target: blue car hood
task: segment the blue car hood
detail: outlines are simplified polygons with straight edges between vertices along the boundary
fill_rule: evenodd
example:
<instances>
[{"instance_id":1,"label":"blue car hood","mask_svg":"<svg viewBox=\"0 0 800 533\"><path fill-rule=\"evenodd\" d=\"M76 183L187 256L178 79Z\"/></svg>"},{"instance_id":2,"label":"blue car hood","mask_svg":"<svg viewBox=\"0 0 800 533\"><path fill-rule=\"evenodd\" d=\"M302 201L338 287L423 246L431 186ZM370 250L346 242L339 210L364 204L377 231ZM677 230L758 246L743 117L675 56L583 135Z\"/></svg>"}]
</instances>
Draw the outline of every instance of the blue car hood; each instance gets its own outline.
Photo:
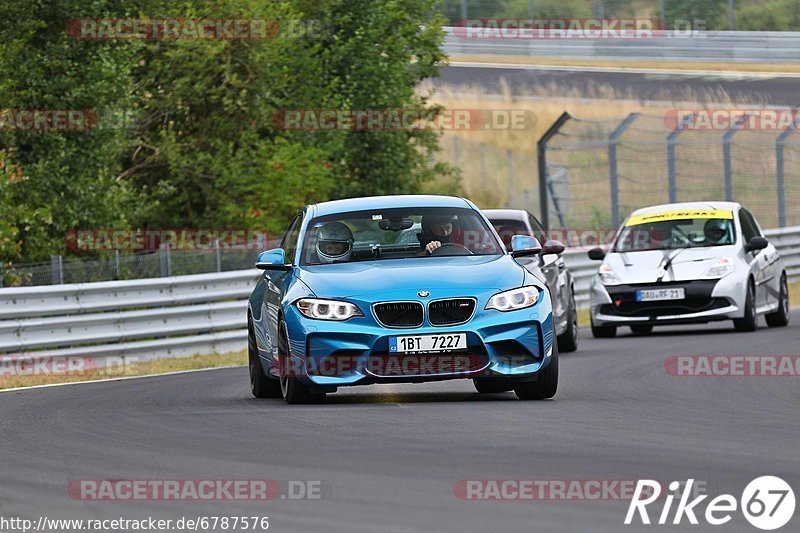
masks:
<instances>
[{"instance_id":1,"label":"blue car hood","mask_svg":"<svg viewBox=\"0 0 800 533\"><path fill-rule=\"evenodd\" d=\"M298 276L318 297L345 298L371 294L438 289L459 290L466 294L487 289L500 291L521 286L525 277L525 270L508 255L498 256L465 256L398 259L306 266L297 269Z\"/></svg>"}]
</instances>

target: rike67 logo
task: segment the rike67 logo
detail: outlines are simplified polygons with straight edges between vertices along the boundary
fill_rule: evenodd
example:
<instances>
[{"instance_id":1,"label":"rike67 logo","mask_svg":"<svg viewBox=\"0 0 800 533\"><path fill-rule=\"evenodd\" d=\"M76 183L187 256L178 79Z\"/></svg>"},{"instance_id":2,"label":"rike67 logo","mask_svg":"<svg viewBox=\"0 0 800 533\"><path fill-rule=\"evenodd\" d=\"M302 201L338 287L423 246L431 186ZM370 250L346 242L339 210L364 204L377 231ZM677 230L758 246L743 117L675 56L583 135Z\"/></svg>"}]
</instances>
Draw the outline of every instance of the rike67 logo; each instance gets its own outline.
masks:
<instances>
[{"instance_id":1,"label":"rike67 logo","mask_svg":"<svg viewBox=\"0 0 800 533\"><path fill-rule=\"evenodd\" d=\"M682 493L667 495L655 522L651 522L648 505L657 511L655 503L662 495L661 483L653 480L639 480L624 522L627 526L636 522L635 517L643 524L681 524L684 518L692 525L699 525L698 515L709 525L723 525L734 519L734 515L739 509L751 525L761 530L775 530L787 524L793 516L796 502L793 490L783 479L773 476L762 476L751 481L745 488L739 500L729 494L722 494L705 503L705 511L701 513L702 503L710 496L700 495L691 500L693 479L687 480ZM683 484L674 480L669 486L669 491L676 492ZM672 505L677 495L679 500L673 514Z\"/></svg>"}]
</instances>

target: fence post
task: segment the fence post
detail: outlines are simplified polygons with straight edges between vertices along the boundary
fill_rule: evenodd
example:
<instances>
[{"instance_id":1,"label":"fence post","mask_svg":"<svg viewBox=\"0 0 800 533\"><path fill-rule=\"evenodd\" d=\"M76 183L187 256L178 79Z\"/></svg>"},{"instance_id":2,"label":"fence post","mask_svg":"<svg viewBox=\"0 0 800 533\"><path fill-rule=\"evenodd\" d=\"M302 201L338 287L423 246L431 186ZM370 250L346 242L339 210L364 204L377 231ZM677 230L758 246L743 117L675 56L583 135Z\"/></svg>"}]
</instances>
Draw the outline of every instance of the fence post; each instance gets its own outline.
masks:
<instances>
[{"instance_id":1,"label":"fence post","mask_svg":"<svg viewBox=\"0 0 800 533\"><path fill-rule=\"evenodd\" d=\"M121 275L120 270L121 270L120 261L120 252L118 248L116 251L115 249L115 279L119 280Z\"/></svg>"},{"instance_id":2,"label":"fence post","mask_svg":"<svg viewBox=\"0 0 800 533\"><path fill-rule=\"evenodd\" d=\"M217 273L222 271L221 264L221 256L220 243L219 239L215 239L215 244L214 242L215 248L216 269Z\"/></svg>"},{"instance_id":3,"label":"fence post","mask_svg":"<svg viewBox=\"0 0 800 533\"><path fill-rule=\"evenodd\" d=\"M731 160L731 148L732 136L735 130L730 130L723 136L723 164L725 188L725 195L726 201L730 202L733 201L732 165Z\"/></svg>"},{"instance_id":4,"label":"fence post","mask_svg":"<svg viewBox=\"0 0 800 533\"><path fill-rule=\"evenodd\" d=\"M171 274L171 267L170 248L170 244L162 244L159 250L160 268L162 277L169 277Z\"/></svg>"},{"instance_id":5,"label":"fence post","mask_svg":"<svg viewBox=\"0 0 800 533\"><path fill-rule=\"evenodd\" d=\"M454 136L453 140L454 160L454 165L456 168L460 168L460 158L459 141L458 137Z\"/></svg>"},{"instance_id":6,"label":"fence post","mask_svg":"<svg viewBox=\"0 0 800 533\"><path fill-rule=\"evenodd\" d=\"M511 207L511 201L514 195L515 184L514 183L514 165L513 150L509 149L507 150L508 168L508 174L509 186L507 206Z\"/></svg>"},{"instance_id":7,"label":"fence post","mask_svg":"<svg viewBox=\"0 0 800 533\"><path fill-rule=\"evenodd\" d=\"M785 184L784 149L786 140L796 129L795 125L791 125L780 134L776 141L776 171L777 189L778 211L778 225L782 228L786 226Z\"/></svg>"},{"instance_id":8,"label":"fence post","mask_svg":"<svg viewBox=\"0 0 800 533\"><path fill-rule=\"evenodd\" d=\"M546 154L547 144L553 136L557 134L561 128L571 117L569 113L565 111L559 117L542 136L537 143L537 150L539 189L540 215L539 220L544 229L549 230L548 176L547 175L547 169Z\"/></svg>"},{"instance_id":9,"label":"fence post","mask_svg":"<svg viewBox=\"0 0 800 533\"><path fill-rule=\"evenodd\" d=\"M683 130L682 128L676 126L676 129L667 136L667 153L668 175L668 185L669 203L677 203L677 190L676 167L676 146L677 138Z\"/></svg>"},{"instance_id":10,"label":"fence post","mask_svg":"<svg viewBox=\"0 0 800 533\"><path fill-rule=\"evenodd\" d=\"M732 124L730 128L726 132L723 137L723 163L725 186L725 191L726 201L733 202L734 198L732 174L731 149L733 137L738 130L740 125L751 115L749 114L744 114L737 123Z\"/></svg>"},{"instance_id":11,"label":"fence post","mask_svg":"<svg viewBox=\"0 0 800 533\"><path fill-rule=\"evenodd\" d=\"M485 145L482 141L479 145L479 151L481 174L481 184L484 191L486 191L487 187L487 175Z\"/></svg>"},{"instance_id":12,"label":"fence post","mask_svg":"<svg viewBox=\"0 0 800 533\"><path fill-rule=\"evenodd\" d=\"M608 141L610 190L611 194L611 222L612 228L616 229L619 225L619 199L618 176L617 145L621 136L625 131L638 117L640 113L632 113L623 120L611 134Z\"/></svg>"},{"instance_id":13,"label":"fence post","mask_svg":"<svg viewBox=\"0 0 800 533\"><path fill-rule=\"evenodd\" d=\"M52 284L63 284L63 265L62 256L58 255L51 255L51 278Z\"/></svg>"}]
</instances>

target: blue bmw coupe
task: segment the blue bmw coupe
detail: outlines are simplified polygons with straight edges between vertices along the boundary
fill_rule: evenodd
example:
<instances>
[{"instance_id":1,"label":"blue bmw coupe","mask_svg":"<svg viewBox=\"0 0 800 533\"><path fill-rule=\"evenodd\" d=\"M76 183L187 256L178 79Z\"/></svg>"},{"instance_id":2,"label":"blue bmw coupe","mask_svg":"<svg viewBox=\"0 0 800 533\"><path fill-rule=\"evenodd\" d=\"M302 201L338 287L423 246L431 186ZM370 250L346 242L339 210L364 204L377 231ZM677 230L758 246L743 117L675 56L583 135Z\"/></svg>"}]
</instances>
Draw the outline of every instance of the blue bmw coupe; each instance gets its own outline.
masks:
<instances>
[{"instance_id":1,"label":"blue bmw coupe","mask_svg":"<svg viewBox=\"0 0 800 533\"><path fill-rule=\"evenodd\" d=\"M417 382L463 378L472 379L478 393L514 391L520 400L542 400L555 396L558 382L558 365L550 296L545 283L515 261L516 257L563 252L560 242L547 242L543 248L534 237L515 235L509 253L487 219L472 202L458 197L409 195L346 199L307 206L293 218L278 248L260 253L255 266L264 271L248 301L248 344L251 391L256 398L282 397L289 403L317 403L342 386L382 383Z\"/></svg>"}]
</instances>

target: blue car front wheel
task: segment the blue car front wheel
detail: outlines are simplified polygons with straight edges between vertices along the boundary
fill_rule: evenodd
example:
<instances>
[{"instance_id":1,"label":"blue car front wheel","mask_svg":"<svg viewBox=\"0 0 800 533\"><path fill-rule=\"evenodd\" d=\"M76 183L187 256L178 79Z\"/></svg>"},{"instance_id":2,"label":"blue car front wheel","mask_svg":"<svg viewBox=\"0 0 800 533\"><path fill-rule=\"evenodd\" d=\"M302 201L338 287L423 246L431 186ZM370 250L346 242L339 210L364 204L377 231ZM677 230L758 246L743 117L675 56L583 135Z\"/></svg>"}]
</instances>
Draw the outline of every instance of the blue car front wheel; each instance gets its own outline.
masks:
<instances>
[{"instance_id":1,"label":"blue car front wheel","mask_svg":"<svg viewBox=\"0 0 800 533\"><path fill-rule=\"evenodd\" d=\"M559 375L558 360L558 344L555 337L555 329L553 335L552 353L550 363L543 371L540 371L536 380L519 383L514 389L516 396L521 400L543 400L551 398L557 393Z\"/></svg>"},{"instance_id":2,"label":"blue car front wheel","mask_svg":"<svg viewBox=\"0 0 800 533\"><path fill-rule=\"evenodd\" d=\"M273 379L266 376L259 360L256 341L252 323L248 318L248 357L251 391L254 397L259 398L281 398L281 389L278 380Z\"/></svg>"},{"instance_id":3,"label":"blue car front wheel","mask_svg":"<svg viewBox=\"0 0 800 533\"><path fill-rule=\"evenodd\" d=\"M313 392L310 387L302 382L296 377L299 372L297 365L294 365L289 353L288 330L285 322L282 318L279 323L279 340L278 344L279 352L280 384L280 389L283 397L288 404L301 404L322 403L325 398L325 392Z\"/></svg>"}]
</instances>

